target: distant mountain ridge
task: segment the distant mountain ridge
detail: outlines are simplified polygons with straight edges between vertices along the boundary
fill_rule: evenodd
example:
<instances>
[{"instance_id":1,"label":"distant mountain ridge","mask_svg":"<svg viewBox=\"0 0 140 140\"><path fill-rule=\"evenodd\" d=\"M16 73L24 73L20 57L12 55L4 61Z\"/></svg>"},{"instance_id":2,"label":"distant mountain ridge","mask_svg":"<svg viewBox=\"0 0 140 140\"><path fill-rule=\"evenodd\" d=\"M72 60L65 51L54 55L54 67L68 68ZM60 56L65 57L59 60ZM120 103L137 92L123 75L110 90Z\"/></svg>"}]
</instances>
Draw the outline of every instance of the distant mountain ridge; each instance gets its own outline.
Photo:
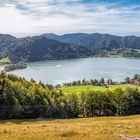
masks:
<instances>
[{"instance_id":1,"label":"distant mountain ridge","mask_svg":"<svg viewBox=\"0 0 140 140\"><path fill-rule=\"evenodd\" d=\"M55 59L79 58L84 57L88 57L95 56L100 57L109 56L111 52L112 53L116 55L121 54L121 56L130 57L140 57L140 37L132 36L118 36L107 34L91 33L93 34L79 33L59 35L58 35L51 33L48 33L38 36L19 38L17 38L11 35L5 34L0 34L0 59L8 57L12 62L27 61L31 62L36 61Z\"/></svg>"},{"instance_id":2,"label":"distant mountain ridge","mask_svg":"<svg viewBox=\"0 0 140 140\"><path fill-rule=\"evenodd\" d=\"M8 34L0 34L0 43L7 41L17 40L15 39L17 38L13 36Z\"/></svg>"},{"instance_id":3,"label":"distant mountain ridge","mask_svg":"<svg viewBox=\"0 0 140 140\"><path fill-rule=\"evenodd\" d=\"M107 34L91 33L93 34L79 33L70 34L58 35L50 33L45 34L43 35L49 38L57 40L63 42L71 43L75 43L80 44L88 48L93 49L98 49L109 50L121 48L127 48L140 49L140 37L132 36L119 36Z\"/></svg>"},{"instance_id":4,"label":"distant mountain ridge","mask_svg":"<svg viewBox=\"0 0 140 140\"><path fill-rule=\"evenodd\" d=\"M37 36L21 38L12 38L14 39L9 38L8 39L9 35L1 35L2 37L0 38L7 38L1 43L0 44L0 51L1 49L0 56L1 58L5 57L9 57L9 58L12 62L27 61L31 61L29 62L36 61L47 60L52 59L56 59L75 58L86 57L90 55L91 55L91 50L81 45L79 45L71 43L65 43L55 40L53 40L41 35L42 36Z\"/></svg>"}]
</instances>

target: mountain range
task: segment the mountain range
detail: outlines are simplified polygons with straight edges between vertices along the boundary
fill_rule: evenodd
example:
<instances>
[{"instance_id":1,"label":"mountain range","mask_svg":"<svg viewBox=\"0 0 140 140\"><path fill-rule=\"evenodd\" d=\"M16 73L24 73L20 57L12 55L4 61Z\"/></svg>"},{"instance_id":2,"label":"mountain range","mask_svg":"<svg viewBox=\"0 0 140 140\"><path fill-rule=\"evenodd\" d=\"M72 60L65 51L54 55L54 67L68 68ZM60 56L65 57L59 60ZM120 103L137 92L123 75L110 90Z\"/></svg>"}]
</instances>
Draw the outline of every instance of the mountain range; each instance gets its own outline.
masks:
<instances>
[{"instance_id":1,"label":"mountain range","mask_svg":"<svg viewBox=\"0 0 140 140\"><path fill-rule=\"evenodd\" d=\"M17 38L11 35L5 34L0 34L0 59L8 57L12 62L26 61L30 62L43 60L58 59L75 58L88 57L95 56L98 54L103 54L105 53L114 51L118 53L122 52L127 54L129 52L130 56L134 53L139 53L140 47L140 37L132 36L118 36L107 34L91 33L93 34L80 33L66 34L62 35L58 35L51 33L48 33L38 36L19 38ZM138 56L140 55L135 55Z\"/></svg>"},{"instance_id":2,"label":"mountain range","mask_svg":"<svg viewBox=\"0 0 140 140\"><path fill-rule=\"evenodd\" d=\"M132 36L118 36L107 34L91 33L93 34L80 33L68 34L62 35L58 35L50 33L46 34L43 35L49 38L57 40L62 42L73 43L79 44L91 49L98 49L109 50L123 48L127 48L140 49L140 37Z\"/></svg>"}]
</instances>

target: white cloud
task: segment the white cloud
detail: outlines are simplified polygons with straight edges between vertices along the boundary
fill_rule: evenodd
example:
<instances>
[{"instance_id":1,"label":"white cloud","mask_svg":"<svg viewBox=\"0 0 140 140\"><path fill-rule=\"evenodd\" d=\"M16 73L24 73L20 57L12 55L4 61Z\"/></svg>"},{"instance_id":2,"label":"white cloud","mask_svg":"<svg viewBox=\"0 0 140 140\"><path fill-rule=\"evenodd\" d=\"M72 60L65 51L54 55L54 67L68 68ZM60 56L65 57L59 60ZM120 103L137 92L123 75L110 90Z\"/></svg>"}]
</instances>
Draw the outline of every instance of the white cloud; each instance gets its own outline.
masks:
<instances>
[{"instance_id":1,"label":"white cloud","mask_svg":"<svg viewBox=\"0 0 140 140\"><path fill-rule=\"evenodd\" d=\"M27 24L25 23L30 20L27 19L29 18L17 12L14 7L5 7L7 8L3 7L5 8L0 8L0 32L19 32L21 30L26 30L26 27L28 26L23 26Z\"/></svg>"},{"instance_id":2,"label":"white cloud","mask_svg":"<svg viewBox=\"0 0 140 140\"><path fill-rule=\"evenodd\" d=\"M98 3L83 3L78 0L24 0L7 1L1 1L0 14L0 20L1 18L0 27L0 33L7 33L19 35L27 35L34 34L38 33L39 34L47 32L51 32L63 34L63 33L80 32L98 32L124 35L131 34L140 35L139 31L140 29L140 13L139 6L135 5L126 7L116 7L112 4Z\"/></svg>"}]
</instances>

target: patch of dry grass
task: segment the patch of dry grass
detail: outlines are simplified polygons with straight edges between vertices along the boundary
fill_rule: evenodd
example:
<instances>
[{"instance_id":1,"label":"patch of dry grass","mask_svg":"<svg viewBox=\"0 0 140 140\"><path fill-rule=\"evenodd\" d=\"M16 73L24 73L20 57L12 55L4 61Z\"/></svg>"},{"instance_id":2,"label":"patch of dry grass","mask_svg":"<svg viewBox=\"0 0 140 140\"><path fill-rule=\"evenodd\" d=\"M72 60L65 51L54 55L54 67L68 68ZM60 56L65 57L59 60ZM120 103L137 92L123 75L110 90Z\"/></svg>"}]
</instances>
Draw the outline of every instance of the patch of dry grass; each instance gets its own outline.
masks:
<instances>
[{"instance_id":1,"label":"patch of dry grass","mask_svg":"<svg viewBox=\"0 0 140 140\"><path fill-rule=\"evenodd\" d=\"M0 121L0 140L118 140L122 139L118 136L121 135L127 135L135 137L140 137L140 115L136 116L122 117L111 117L91 118L72 119L52 120L43 119L37 120L18 120L4 121Z\"/></svg>"}]
</instances>

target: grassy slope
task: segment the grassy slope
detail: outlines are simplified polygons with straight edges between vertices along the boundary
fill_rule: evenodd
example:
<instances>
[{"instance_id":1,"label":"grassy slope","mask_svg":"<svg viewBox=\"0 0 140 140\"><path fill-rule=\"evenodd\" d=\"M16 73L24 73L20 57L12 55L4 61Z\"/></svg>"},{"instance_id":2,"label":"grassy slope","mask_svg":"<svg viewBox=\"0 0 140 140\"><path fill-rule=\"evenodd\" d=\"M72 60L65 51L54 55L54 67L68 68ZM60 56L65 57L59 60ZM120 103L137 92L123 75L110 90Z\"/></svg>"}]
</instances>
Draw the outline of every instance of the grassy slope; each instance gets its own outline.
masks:
<instances>
[{"instance_id":1,"label":"grassy slope","mask_svg":"<svg viewBox=\"0 0 140 140\"><path fill-rule=\"evenodd\" d=\"M8 59L10 58L2 58L1 60L0 58L0 63L9 63L12 62Z\"/></svg>"},{"instance_id":2,"label":"grassy slope","mask_svg":"<svg viewBox=\"0 0 140 140\"><path fill-rule=\"evenodd\" d=\"M25 120L19 121L21 120L7 121L1 121L0 124L0 139L3 140L55 140L91 140L118 140L122 139L118 135L122 134L127 136L140 137L140 116L138 115L139 116L119 117L111 117L91 118L74 119L54 120Z\"/></svg>"},{"instance_id":3,"label":"grassy slope","mask_svg":"<svg viewBox=\"0 0 140 140\"><path fill-rule=\"evenodd\" d=\"M83 91L91 90L98 91L114 90L117 88L122 88L124 90L129 87L138 88L140 89L140 87L137 87L133 85L127 84L123 84L125 85L119 85L111 86L107 88L104 86L73 86L61 89L65 92L63 93L70 93L74 92L79 93Z\"/></svg>"}]
</instances>

